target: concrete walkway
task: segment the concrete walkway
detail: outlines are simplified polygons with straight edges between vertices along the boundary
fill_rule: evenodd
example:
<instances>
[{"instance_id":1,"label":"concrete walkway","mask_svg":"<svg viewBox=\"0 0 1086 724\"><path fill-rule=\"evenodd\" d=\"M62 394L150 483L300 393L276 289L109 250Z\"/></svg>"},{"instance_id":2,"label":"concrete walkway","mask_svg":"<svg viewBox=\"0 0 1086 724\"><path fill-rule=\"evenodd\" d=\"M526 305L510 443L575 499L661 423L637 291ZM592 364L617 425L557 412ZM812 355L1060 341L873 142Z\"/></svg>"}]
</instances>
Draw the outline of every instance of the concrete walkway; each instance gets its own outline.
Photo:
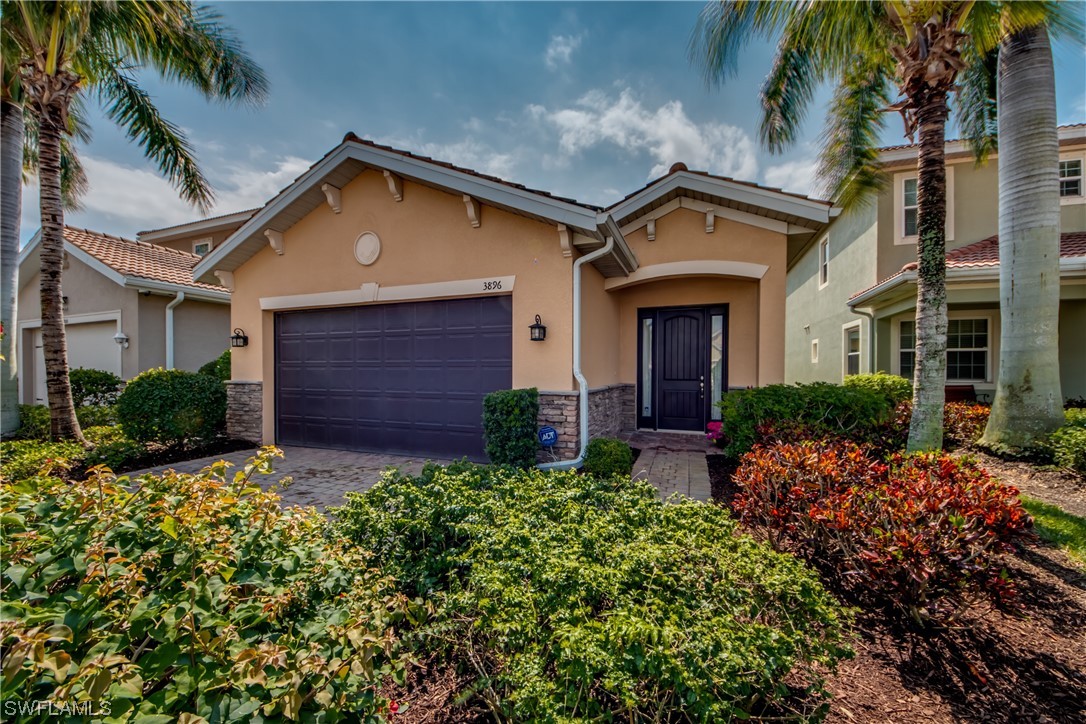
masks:
<instances>
[{"instance_id":1,"label":"concrete walkway","mask_svg":"<svg viewBox=\"0 0 1086 724\"><path fill-rule=\"evenodd\" d=\"M301 447L283 446L284 458L274 461L274 473L268 476L258 475L253 479L264 487L277 484L287 476L294 480L287 488L277 489L284 505L314 506L320 509L341 505L346 491L366 491L380 479L382 474L390 466L408 474L418 474L427 460L421 458L384 454L329 450ZM257 450L246 450L226 454L176 463L130 473L130 477L135 478L144 473L160 474L169 468L184 473L194 473L221 459L241 467ZM445 463L449 461L438 460L433 462Z\"/></svg>"},{"instance_id":2,"label":"concrete walkway","mask_svg":"<svg viewBox=\"0 0 1086 724\"><path fill-rule=\"evenodd\" d=\"M619 436L641 452L634 465L633 478L646 480L658 488L662 497L666 498L677 492L696 500L711 501L711 488L706 455L716 449L707 442L703 434L665 433L647 431L626 432Z\"/></svg>"}]
</instances>

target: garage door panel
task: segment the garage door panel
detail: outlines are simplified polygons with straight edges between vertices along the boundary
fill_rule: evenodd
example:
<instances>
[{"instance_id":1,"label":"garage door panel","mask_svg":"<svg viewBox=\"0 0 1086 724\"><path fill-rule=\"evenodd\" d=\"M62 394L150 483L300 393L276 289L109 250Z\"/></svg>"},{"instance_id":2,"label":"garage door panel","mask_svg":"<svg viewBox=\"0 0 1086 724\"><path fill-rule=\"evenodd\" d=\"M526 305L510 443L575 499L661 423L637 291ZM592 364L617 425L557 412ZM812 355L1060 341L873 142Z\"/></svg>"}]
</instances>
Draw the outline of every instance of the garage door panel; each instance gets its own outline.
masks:
<instances>
[{"instance_id":1,"label":"garage door panel","mask_svg":"<svg viewBox=\"0 0 1086 724\"><path fill-rule=\"evenodd\" d=\"M442 457L467 457L485 461L482 434L482 399L487 392L511 387L511 297L491 297L280 313L276 318L277 439L283 444L406 453Z\"/></svg>"}]
</instances>

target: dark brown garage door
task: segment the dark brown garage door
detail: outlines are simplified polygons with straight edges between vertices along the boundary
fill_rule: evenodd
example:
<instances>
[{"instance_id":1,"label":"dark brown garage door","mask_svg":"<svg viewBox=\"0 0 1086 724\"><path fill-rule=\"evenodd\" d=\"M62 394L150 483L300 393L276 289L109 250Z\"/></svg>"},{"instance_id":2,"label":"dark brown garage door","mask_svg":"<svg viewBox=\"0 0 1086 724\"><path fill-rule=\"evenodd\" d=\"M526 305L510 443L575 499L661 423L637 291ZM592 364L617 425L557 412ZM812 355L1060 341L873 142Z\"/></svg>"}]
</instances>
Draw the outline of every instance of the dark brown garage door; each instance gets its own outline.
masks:
<instances>
[{"instance_id":1,"label":"dark brown garage door","mask_svg":"<svg viewBox=\"0 0 1086 724\"><path fill-rule=\"evenodd\" d=\"M511 388L511 296L326 309L276 314L276 383L277 441L285 445L412 454L448 458L464 456L485 461L482 433L482 398L490 391Z\"/></svg>"}]
</instances>

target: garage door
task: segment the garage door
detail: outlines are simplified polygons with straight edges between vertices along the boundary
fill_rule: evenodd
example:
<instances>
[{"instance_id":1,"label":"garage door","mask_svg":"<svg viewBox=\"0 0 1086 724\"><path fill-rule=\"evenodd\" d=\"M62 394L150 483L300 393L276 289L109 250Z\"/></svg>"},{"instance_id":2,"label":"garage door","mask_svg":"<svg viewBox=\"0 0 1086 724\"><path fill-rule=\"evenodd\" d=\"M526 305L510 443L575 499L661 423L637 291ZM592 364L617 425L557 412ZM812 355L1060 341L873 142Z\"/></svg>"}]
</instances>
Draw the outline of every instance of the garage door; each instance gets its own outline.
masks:
<instances>
[{"instance_id":1,"label":"garage door","mask_svg":"<svg viewBox=\"0 0 1086 724\"><path fill-rule=\"evenodd\" d=\"M445 458L465 456L485 461L482 433L482 398L491 391L512 387L511 296L494 297L354 307L280 313L276 315L276 387L277 439L279 444L422 455Z\"/></svg>"}]
</instances>

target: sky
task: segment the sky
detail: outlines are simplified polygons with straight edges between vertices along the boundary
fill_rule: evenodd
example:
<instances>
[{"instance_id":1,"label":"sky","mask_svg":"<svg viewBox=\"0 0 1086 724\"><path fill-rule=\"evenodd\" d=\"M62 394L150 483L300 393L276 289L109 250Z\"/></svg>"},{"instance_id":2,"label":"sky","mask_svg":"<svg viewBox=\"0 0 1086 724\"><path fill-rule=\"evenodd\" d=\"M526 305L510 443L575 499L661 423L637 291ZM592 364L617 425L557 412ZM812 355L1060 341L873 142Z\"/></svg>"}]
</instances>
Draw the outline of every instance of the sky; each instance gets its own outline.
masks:
<instances>
[{"instance_id":1,"label":"sky","mask_svg":"<svg viewBox=\"0 0 1086 724\"><path fill-rule=\"evenodd\" d=\"M211 216L261 206L353 131L359 136L585 202L607 206L665 173L673 163L801 193L815 193L814 171L829 86L818 90L799 141L782 155L771 155L757 144L759 88L772 60L772 42L750 43L735 74L720 86L709 86L689 55L690 38L703 4L674 2L506 3L227 2L213 3L269 77L270 95L262 107L212 105L188 88L161 81L149 70L138 77L165 117L184 129L217 196ZM91 184L81 210L67 214L67 223L121 236L201 218L91 102L92 141L79 149ZM1086 123L1086 51L1080 38L1054 44L1059 123ZM39 226L36 187L24 188L21 237L28 240ZM901 120L888 116L883 144L904 143Z\"/></svg>"}]
</instances>

